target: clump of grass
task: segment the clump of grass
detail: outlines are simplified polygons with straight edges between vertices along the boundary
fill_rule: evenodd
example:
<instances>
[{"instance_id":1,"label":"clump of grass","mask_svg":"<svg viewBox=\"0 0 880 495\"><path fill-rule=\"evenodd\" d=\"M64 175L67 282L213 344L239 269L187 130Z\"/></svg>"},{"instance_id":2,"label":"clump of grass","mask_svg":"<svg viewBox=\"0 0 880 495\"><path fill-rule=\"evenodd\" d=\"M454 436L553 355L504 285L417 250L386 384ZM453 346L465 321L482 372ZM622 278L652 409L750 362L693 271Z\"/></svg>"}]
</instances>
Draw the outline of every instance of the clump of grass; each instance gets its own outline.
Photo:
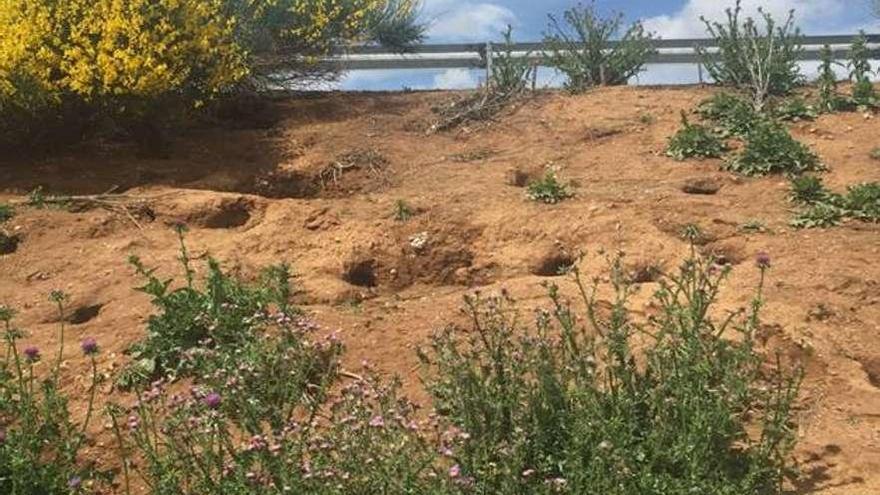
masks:
<instances>
[{"instance_id":1,"label":"clump of grass","mask_svg":"<svg viewBox=\"0 0 880 495\"><path fill-rule=\"evenodd\" d=\"M771 259L764 254L757 258L761 282L750 307L725 322L709 318L728 270L718 270L712 259L692 255L674 275L660 279L654 300L660 315L643 322L632 314L630 298L635 289L628 284L624 265L616 258L611 264L611 308L604 308L597 295L599 282L586 283L575 267L572 274L584 298L574 306L555 285L549 285L550 307L538 311L534 324L523 323L513 301L505 295L467 297L465 306L474 324L466 328L449 327L435 335L429 349L421 352L426 379L439 415L454 425L459 442L449 445L456 463L455 476L466 481L473 493L611 493L616 494L781 493L783 479L796 438L792 410L800 376L764 366L756 348L755 335L760 323L761 287Z\"/></svg>"},{"instance_id":2,"label":"clump of grass","mask_svg":"<svg viewBox=\"0 0 880 495\"><path fill-rule=\"evenodd\" d=\"M730 136L745 137L761 122L767 119L755 110L751 104L738 97L726 92L716 94L701 103L698 108L698 112L705 119L713 123L723 135Z\"/></svg>"},{"instance_id":3,"label":"clump of grass","mask_svg":"<svg viewBox=\"0 0 880 495\"><path fill-rule=\"evenodd\" d=\"M560 202L573 196L568 185L560 181L554 171L548 170L542 178L532 181L527 187L527 197L531 200L548 204L555 204Z\"/></svg>"},{"instance_id":4,"label":"clump of grass","mask_svg":"<svg viewBox=\"0 0 880 495\"><path fill-rule=\"evenodd\" d=\"M405 201L400 199L395 202L394 213L393 217L396 221L401 222L405 222L409 220L416 215L416 211Z\"/></svg>"},{"instance_id":5,"label":"clump of grass","mask_svg":"<svg viewBox=\"0 0 880 495\"><path fill-rule=\"evenodd\" d=\"M776 123L764 121L758 124L748 133L745 145L741 152L727 161L724 167L728 170L746 175L757 176L772 174L782 174L799 175L805 172L823 170L824 168L818 156L807 147L793 138L786 128Z\"/></svg>"},{"instance_id":6,"label":"clump of grass","mask_svg":"<svg viewBox=\"0 0 880 495\"><path fill-rule=\"evenodd\" d=\"M871 159L880 161L880 147L875 147L869 154L869 155Z\"/></svg>"},{"instance_id":7,"label":"clump of grass","mask_svg":"<svg viewBox=\"0 0 880 495\"><path fill-rule=\"evenodd\" d=\"M691 124L683 111L681 116L682 127L669 141L666 152L667 156L679 161L694 157L703 158L719 158L728 150L727 145L711 129L699 124Z\"/></svg>"}]
</instances>

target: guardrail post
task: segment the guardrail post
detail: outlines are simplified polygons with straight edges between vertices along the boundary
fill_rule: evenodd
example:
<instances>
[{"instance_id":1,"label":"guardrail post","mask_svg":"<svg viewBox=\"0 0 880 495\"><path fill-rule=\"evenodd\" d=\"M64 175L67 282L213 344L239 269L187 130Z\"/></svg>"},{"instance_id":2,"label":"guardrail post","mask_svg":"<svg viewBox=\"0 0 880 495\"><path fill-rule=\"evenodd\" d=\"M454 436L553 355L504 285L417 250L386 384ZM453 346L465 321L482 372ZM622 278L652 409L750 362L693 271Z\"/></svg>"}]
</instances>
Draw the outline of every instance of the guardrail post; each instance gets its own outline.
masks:
<instances>
[{"instance_id":1,"label":"guardrail post","mask_svg":"<svg viewBox=\"0 0 880 495\"><path fill-rule=\"evenodd\" d=\"M493 53L492 42L490 41L485 44L486 73L486 84L487 88L490 83L492 75L493 66Z\"/></svg>"}]
</instances>

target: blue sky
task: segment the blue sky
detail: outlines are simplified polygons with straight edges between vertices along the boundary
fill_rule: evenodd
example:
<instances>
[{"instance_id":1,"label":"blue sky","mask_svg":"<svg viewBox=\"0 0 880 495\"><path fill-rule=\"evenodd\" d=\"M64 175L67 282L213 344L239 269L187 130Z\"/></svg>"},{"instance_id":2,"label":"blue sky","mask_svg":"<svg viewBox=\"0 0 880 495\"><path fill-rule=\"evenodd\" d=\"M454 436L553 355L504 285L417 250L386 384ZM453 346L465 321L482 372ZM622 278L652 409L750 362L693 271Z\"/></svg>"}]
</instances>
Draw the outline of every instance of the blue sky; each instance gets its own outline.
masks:
<instances>
[{"instance_id":1,"label":"blue sky","mask_svg":"<svg viewBox=\"0 0 880 495\"><path fill-rule=\"evenodd\" d=\"M482 42L498 38L501 30L510 23L514 28L514 38L518 41L539 41L546 29L548 13L558 14L576 4L578 0L424 0L422 16L429 26L427 42ZM734 0L596 0L597 8L606 13L621 12L630 20L641 19L650 31L664 38L704 37L704 29L698 18L702 15L716 19L723 17L725 8L734 4ZM864 28L871 32L880 32L880 21L868 16L870 0L743 0L743 7L752 14L759 5L781 20L791 8L795 10L797 22L805 33L810 35L852 33ZM395 71L355 71L344 76L340 84L342 89L391 90L407 87L422 89L433 88L455 89L475 86L481 78L481 72L459 69L445 70ZM684 66L653 66L639 78L641 83L691 82L696 79L696 68ZM562 79L547 69L539 73L543 84L557 85Z\"/></svg>"}]
</instances>

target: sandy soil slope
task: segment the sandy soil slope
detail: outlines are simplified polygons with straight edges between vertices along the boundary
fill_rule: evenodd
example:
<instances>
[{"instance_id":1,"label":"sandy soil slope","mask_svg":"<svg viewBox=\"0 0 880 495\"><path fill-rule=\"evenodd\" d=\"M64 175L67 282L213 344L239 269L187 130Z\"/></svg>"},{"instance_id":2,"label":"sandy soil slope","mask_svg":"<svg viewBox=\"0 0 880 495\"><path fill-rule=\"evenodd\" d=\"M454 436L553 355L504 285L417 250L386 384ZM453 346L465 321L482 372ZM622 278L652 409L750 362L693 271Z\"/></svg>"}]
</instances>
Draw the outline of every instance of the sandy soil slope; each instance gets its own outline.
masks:
<instances>
[{"instance_id":1,"label":"sandy soil slope","mask_svg":"<svg viewBox=\"0 0 880 495\"><path fill-rule=\"evenodd\" d=\"M542 92L488 127L425 135L432 108L450 97L442 93L384 94L330 94L275 103L276 125L255 128L244 118L237 127L193 129L176 137L170 160L140 160L126 147L95 144L65 155L0 163L0 201L20 199L39 184L49 193L92 194L109 190L153 197L149 211L132 211L132 217L98 208L82 211L22 208L7 227L22 240L14 253L0 257L0 301L20 309L18 324L32 332L31 340L47 350L55 341L54 312L46 296L55 287L70 292L75 313L72 338L95 335L104 349L99 364L108 372L124 363L123 349L142 335L151 308L146 296L131 289L140 283L125 260L131 253L177 277L177 242L170 224L189 224L188 245L197 256L209 254L223 261L225 267L249 278L267 264L288 260L298 274L298 303L328 329L339 329L353 364L367 358L388 372L401 374L411 395L422 399L414 350L434 330L457 318L463 293L507 289L527 308L544 304L542 283L560 260L584 251L583 271L597 275L606 264L598 251L624 249L631 267L673 269L689 248L679 233L689 223L699 224L705 234L701 249L719 255L734 266L721 305L730 309L747 304L758 276L753 259L757 251L768 251L773 261L764 316L768 352L776 350L805 364L806 376L799 404L800 438L797 456L804 474L796 493L880 494L880 226L853 222L832 229L796 231L787 225L793 214L785 178L744 179L719 170L719 161L676 162L662 155L667 138L678 128L679 114L712 93L706 88L610 88L575 97ZM795 136L815 149L830 167L825 183L836 191L859 181L880 181L880 164L868 155L880 142L880 122L855 113L829 116L792 126ZM563 179L575 181L575 197L556 206L528 202L521 180L539 174L547 164L557 166ZM69 346L69 390L84 390L85 363L75 346ZM393 219L396 201L404 200L418 213L406 223ZM99 437L86 454L109 462L115 456ZM688 194L682 185L703 178L715 194ZM654 283L646 276L636 305L646 304ZM757 221L766 227L758 231L742 228ZM554 281L570 289L571 281L558 277ZM76 414L85 406L74 401Z\"/></svg>"}]
</instances>

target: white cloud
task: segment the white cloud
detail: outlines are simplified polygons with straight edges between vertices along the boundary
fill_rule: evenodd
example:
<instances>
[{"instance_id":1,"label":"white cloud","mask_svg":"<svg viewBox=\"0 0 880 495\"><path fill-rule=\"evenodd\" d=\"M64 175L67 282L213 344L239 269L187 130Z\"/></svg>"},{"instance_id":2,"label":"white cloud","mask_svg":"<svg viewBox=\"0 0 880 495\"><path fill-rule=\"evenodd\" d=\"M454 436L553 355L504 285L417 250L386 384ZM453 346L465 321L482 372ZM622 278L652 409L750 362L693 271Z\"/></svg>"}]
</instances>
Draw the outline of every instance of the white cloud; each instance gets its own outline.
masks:
<instances>
[{"instance_id":1,"label":"white cloud","mask_svg":"<svg viewBox=\"0 0 880 495\"><path fill-rule=\"evenodd\" d=\"M478 41L497 38L498 34L509 24L516 25L517 21L516 15L508 8L492 3L477 3L442 0L438 2L429 2L426 6L426 11L430 24L428 34L432 41Z\"/></svg>"},{"instance_id":2,"label":"white cloud","mask_svg":"<svg viewBox=\"0 0 880 495\"><path fill-rule=\"evenodd\" d=\"M827 34L831 31L840 33L840 27L828 21L853 8L853 0L742 0L744 15L757 16L757 7L763 7L764 11L771 14L780 23L787 17L789 10L795 9L795 20L805 33L812 35ZM699 17L703 16L710 20L723 21L726 17L725 10L732 2L713 0L689 0L677 13L645 19L645 24L648 30L656 33L664 38L704 37L706 33L705 26Z\"/></svg>"},{"instance_id":3,"label":"white cloud","mask_svg":"<svg viewBox=\"0 0 880 495\"><path fill-rule=\"evenodd\" d=\"M460 69L449 69L439 74L434 77L433 86L434 89L465 89L477 87L478 81L472 70Z\"/></svg>"}]
</instances>

